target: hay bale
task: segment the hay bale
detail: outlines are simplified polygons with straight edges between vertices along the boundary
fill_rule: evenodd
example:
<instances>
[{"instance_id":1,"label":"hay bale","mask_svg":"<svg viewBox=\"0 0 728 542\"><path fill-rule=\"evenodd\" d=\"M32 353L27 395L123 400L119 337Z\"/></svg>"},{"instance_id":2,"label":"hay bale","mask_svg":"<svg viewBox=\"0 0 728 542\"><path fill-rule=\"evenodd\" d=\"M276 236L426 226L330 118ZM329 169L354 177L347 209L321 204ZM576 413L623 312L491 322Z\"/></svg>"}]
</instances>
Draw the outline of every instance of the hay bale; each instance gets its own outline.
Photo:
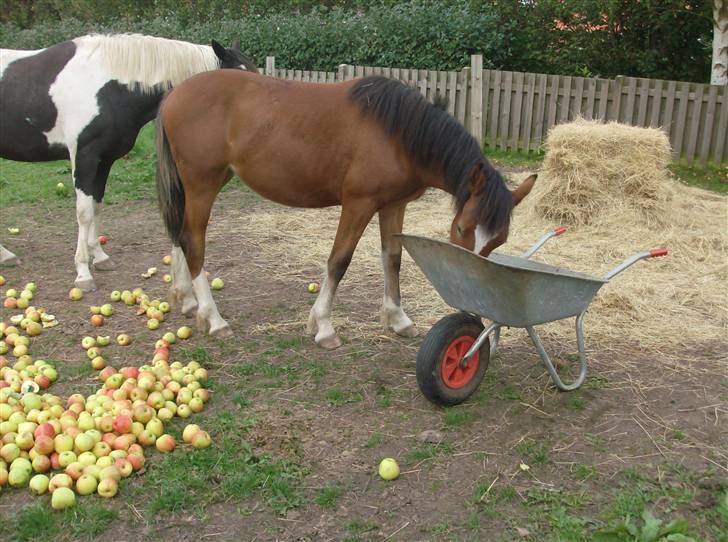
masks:
<instances>
[{"instance_id":1,"label":"hay bale","mask_svg":"<svg viewBox=\"0 0 728 542\"><path fill-rule=\"evenodd\" d=\"M632 213L634 218L655 226L663 225L667 217L664 203L673 197L665 182L672 177L668 169L671 158L670 142L662 130L633 127L613 122L607 124L579 119L573 122L556 126L549 131L542 174L535 195L537 212L543 217L559 223L575 225L608 222L615 213L623 217L626 211Z\"/></svg>"}]
</instances>

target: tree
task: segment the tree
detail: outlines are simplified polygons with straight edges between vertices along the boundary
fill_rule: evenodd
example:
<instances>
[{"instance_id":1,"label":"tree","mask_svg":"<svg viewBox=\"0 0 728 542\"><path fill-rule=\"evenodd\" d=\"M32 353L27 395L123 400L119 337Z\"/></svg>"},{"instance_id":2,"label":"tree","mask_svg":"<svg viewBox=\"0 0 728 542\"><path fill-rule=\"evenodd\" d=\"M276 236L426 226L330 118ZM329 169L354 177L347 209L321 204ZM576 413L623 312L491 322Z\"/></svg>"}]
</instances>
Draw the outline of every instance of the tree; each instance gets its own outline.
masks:
<instances>
[{"instance_id":1,"label":"tree","mask_svg":"<svg viewBox=\"0 0 728 542\"><path fill-rule=\"evenodd\" d=\"M711 77L711 84L718 85L728 85L728 0L713 0L713 24L714 28L713 37L713 47Z\"/></svg>"}]
</instances>

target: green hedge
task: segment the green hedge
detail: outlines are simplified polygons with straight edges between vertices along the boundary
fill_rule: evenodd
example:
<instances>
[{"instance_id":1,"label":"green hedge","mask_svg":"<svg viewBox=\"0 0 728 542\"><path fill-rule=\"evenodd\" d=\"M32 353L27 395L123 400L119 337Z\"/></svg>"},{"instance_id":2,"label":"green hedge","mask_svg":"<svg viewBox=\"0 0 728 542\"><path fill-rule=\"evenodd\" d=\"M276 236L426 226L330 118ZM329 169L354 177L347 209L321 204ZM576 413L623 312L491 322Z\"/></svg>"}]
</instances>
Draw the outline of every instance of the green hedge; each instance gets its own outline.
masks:
<instances>
[{"instance_id":1,"label":"green hedge","mask_svg":"<svg viewBox=\"0 0 728 542\"><path fill-rule=\"evenodd\" d=\"M275 55L277 67L316 70L335 70L338 64L385 66L455 70L469 65L471 53L482 53L486 67L503 67L507 54L503 29L494 11L487 9L473 11L467 1L439 3L422 0L392 5L385 5L370 11L346 11L338 8L314 10L306 14L274 13L235 19L211 20L187 24L181 18L115 19L100 23L86 22L75 19L64 19L54 24L38 24L30 29L23 29L11 23L0 24L0 47L21 49L44 47L91 32L135 32L208 44L212 38L228 45L240 38L242 48L262 66L266 55Z\"/></svg>"}]
</instances>

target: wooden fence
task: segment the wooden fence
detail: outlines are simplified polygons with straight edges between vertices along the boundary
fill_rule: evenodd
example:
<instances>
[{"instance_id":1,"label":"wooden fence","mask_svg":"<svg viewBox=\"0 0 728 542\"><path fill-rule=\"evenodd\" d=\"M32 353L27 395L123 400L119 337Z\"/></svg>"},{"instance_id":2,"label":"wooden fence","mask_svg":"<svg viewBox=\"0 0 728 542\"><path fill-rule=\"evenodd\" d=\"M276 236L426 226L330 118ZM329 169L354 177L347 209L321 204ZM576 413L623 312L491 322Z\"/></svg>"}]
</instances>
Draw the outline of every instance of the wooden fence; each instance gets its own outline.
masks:
<instances>
[{"instance_id":1,"label":"wooden fence","mask_svg":"<svg viewBox=\"0 0 728 542\"><path fill-rule=\"evenodd\" d=\"M724 86L628 77L612 79L588 78L492 70L484 70L482 55L472 55L471 66L459 71L444 71L341 65L337 72L328 72L276 69L274 57L267 57L263 73L284 79L328 83L372 75L382 75L400 80L417 88L429 99L437 93L447 96L451 113L483 144L504 150L539 151L551 127L579 117L620 122L642 127L660 127L669 136L675 160L682 158L691 164L697 159L703 165L710 161L719 164L728 159L728 86Z\"/></svg>"}]
</instances>

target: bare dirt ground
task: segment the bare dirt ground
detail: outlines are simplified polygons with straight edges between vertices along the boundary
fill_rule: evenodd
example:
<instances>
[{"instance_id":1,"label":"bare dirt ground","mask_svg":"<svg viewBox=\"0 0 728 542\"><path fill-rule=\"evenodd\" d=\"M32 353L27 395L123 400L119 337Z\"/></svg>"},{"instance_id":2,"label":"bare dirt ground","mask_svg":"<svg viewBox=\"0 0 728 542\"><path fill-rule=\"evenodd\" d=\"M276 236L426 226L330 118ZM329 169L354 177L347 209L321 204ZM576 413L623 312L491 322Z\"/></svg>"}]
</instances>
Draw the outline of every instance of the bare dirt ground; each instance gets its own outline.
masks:
<instances>
[{"instance_id":1,"label":"bare dirt ground","mask_svg":"<svg viewBox=\"0 0 728 542\"><path fill-rule=\"evenodd\" d=\"M728 476L728 377L725 344L691 344L667 358L619 335L598 344L590 340L590 375L582 390L563 394L554 389L524 331L505 330L499 353L492 361L480 390L462 406L445 410L431 405L419 392L415 378L415 359L422 336L448 309L430 315L413 310L421 337L407 340L377 327L382 274L363 273L353 265L338 294L333 317L346 344L331 353L317 348L302 327L313 300L305 286L320 277L321 266L301 265L296 252L313 239L303 239L283 248L288 258L272 260L244 225L259 213L289 213L242 190L230 189L218 200L208 236L207 270L226 279L226 288L214 295L236 336L224 341L196 335L186 347L206 350L212 379L219 384L208 409L195 422L204 424L227 412L247 420L245 437L254 451L293 462L305 472L297 483L300 504L280 513L256 492L245 498L216 498L219 486L191 490L205 495L203 508L149 511L150 493L141 476L134 476L109 505L118 515L102 536L114 540L589 540L592 533L646 507L661 519L687 518L694 536L717 541L723 527L715 511ZM139 200L106 208L103 231L112 237L107 249L119 267L114 272L94 272L99 289L73 305L66 298L74 277L75 222L73 210L23 206L0 218L0 232L15 224L23 230L10 246L25 259L22 266L1 271L11 285L34 280L39 286L38 301L59 317L61 325L39 338L36 356L58 361L60 379L51 392L91 391L94 381L77 346L82 336L92 332L87 316L87 305L101 303L111 290L142 286L154 296L165 296L161 259L169 247L153 203ZM109 335L127 331L135 336L134 348L113 350L113 365L142 364L155 336L136 317L119 310L107 327ZM33 499L20 490L0 493L0 516L8 526ZM377 477L376 468L382 457L397 457L403 470L400 479L387 483ZM564 362L573 359L575 344L547 334L545 345ZM438 444L420 442L425 430L438 430L443 440ZM167 328L194 322L174 312ZM156 265L161 273L146 282L139 274ZM404 262L403 282L415 272L412 261ZM412 297L404 299L405 308L418 305ZM155 469L157 459L151 458L146 473Z\"/></svg>"}]
</instances>

